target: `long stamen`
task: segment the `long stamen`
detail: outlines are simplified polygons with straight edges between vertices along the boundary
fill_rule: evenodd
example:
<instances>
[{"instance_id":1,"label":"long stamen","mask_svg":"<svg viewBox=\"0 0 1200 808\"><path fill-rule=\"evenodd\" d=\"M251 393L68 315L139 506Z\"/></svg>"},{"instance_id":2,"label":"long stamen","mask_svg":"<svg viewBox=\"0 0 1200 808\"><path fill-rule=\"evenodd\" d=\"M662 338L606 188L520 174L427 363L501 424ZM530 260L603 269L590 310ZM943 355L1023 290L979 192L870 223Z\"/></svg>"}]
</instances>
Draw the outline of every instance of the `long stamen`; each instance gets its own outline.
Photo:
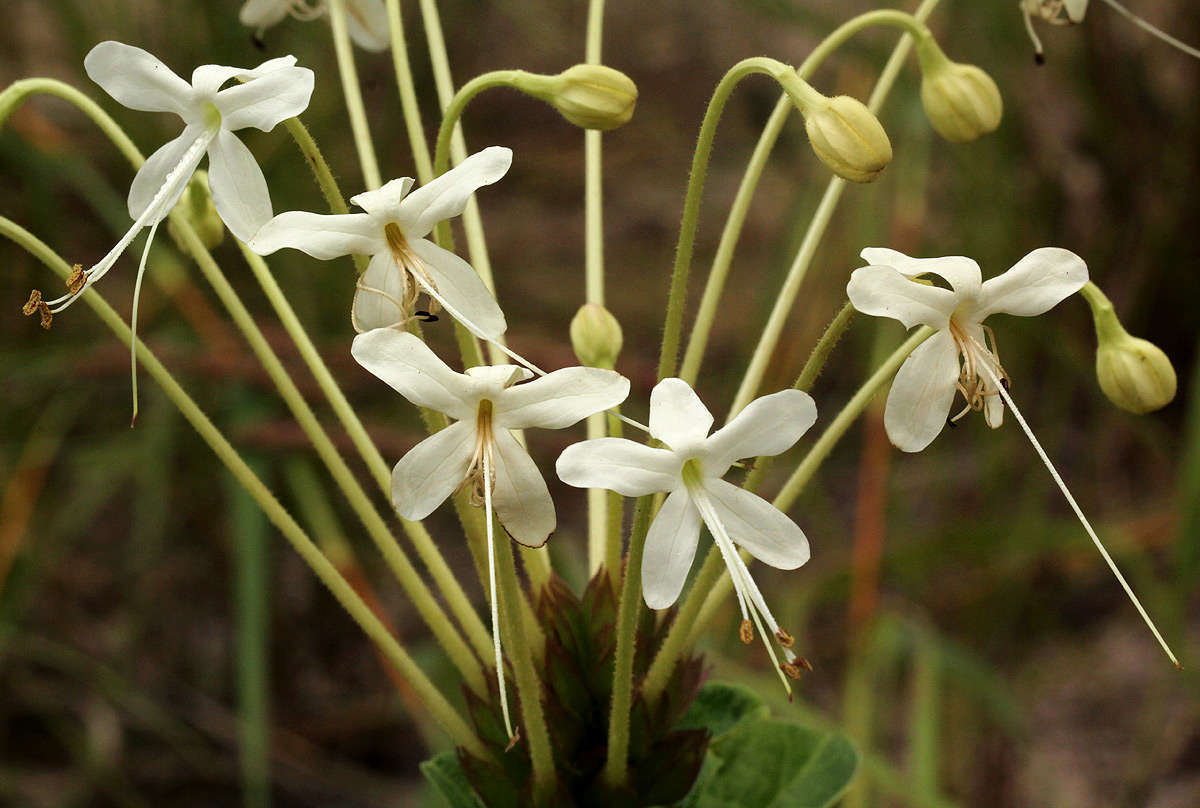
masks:
<instances>
[{"instance_id":1,"label":"long stamen","mask_svg":"<svg viewBox=\"0 0 1200 808\"><path fill-rule=\"evenodd\" d=\"M498 606L492 505L491 458L490 444L483 449L482 460L484 479L484 502L489 571L489 586L491 602L491 622L500 701L506 732L511 741L514 737L507 699L498 612Z\"/></svg>"},{"instance_id":2,"label":"long stamen","mask_svg":"<svg viewBox=\"0 0 1200 808\"><path fill-rule=\"evenodd\" d=\"M1107 4L1138 27L1192 57L1200 59L1200 50L1186 44L1163 31L1142 18L1131 12L1115 0L1102 0Z\"/></svg>"},{"instance_id":3,"label":"long stamen","mask_svg":"<svg viewBox=\"0 0 1200 808\"><path fill-rule=\"evenodd\" d=\"M1022 8L1022 13L1027 32L1034 46L1035 51L1034 58L1036 63L1040 65L1045 63L1044 49L1040 40L1035 31L1030 13L1024 8Z\"/></svg>"},{"instance_id":4,"label":"long stamen","mask_svg":"<svg viewBox=\"0 0 1200 808\"><path fill-rule=\"evenodd\" d=\"M1178 669L1182 667L1111 557L1030 428L996 373L984 363L983 368L1020 425L1089 536L1169 659Z\"/></svg>"},{"instance_id":5,"label":"long stamen","mask_svg":"<svg viewBox=\"0 0 1200 808\"><path fill-rule=\"evenodd\" d=\"M130 325L131 335L130 344L132 404L131 429L135 423L138 411L136 348L138 343L137 336L137 324L141 287L147 264L148 255L159 222L155 222L151 226L141 257L135 283Z\"/></svg>"}]
</instances>

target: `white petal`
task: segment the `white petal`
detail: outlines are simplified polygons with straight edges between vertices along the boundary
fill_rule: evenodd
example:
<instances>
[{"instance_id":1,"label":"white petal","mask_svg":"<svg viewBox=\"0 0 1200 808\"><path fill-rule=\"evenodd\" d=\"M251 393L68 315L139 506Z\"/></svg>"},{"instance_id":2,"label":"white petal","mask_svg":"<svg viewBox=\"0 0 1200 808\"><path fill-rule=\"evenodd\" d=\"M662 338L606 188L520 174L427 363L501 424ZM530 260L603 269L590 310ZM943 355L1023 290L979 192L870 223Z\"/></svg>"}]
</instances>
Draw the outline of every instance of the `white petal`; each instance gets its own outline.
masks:
<instances>
[{"instance_id":1,"label":"white petal","mask_svg":"<svg viewBox=\"0 0 1200 808\"><path fill-rule=\"evenodd\" d=\"M570 485L583 488L605 488L626 496L640 496L646 494L672 490L679 485L682 462L673 452L653 448L622 438L600 438L585 441L568 446L556 461L556 472L561 480Z\"/></svg>"},{"instance_id":2,"label":"white petal","mask_svg":"<svg viewBox=\"0 0 1200 808\"><path fill-rule=\"evenodd\" d=\"M727 424L707 438L704 445L707 455L704 461L705 473L717 477L722 476L735 461L742 458L776 455L790 448L815 422L817 413L815 404L809 394L796 390L785 390L753 400Z\"/></svg>"},{"instance_id":3,"label":"white petal","mask_svg":"<svg viewBox=\"0 0 1200 808\"><path fill-rule=\"evenodd\" d=\"M241 241L248 242L272 217L272 208L265 177L249 149L232 133L222 128L208 149L209 161L209 181L215 209L231 233Z\"/></svg>"},{"instance_id":4,"label":"white petal","mask_svg":"<svg viewBox=\"0 0 1200 808\"><path fill-rule=\"evenodd\" d=\"M1044 313L1081 288L1088 282L1088 272L1085 262L1075 254L1062 248L1049 247L1033 250L1007 271L983 284L979 306L973 317L978 322L995 312L1023 316L1034 316Z\"/></svg>"},{"instance_id":5,"label":"white petal","mask_svg":"<svg viewBox=\"0 0 1200 808\"><path fill-rule=\"evenodd\" d=\"M893 382L885 408L885 428L892 443L903 451L914 452L922 450L940 433L947 419L955 393L959 370L957 347L948 332L940 331L918 346L902 365Z\"/></svg>"},{"instance_id":6,"label":"white petal","mask_svg":"<svg viewBox=\"0 0 1200 808\"><path fill-rule=\"evenodd\" d=\"M871 265L891 267L906 276L913 277L925 271L919 267L924 259L914 258L889 248L868 247L863 249L860 254L861 258Z\"/></svg>"},{"instance_id":7,"label":"white petal","mask_svg":"<svg viewBox=\"0 0 1200 808\"><path fill-rule=\"evenodd\" d=\"M261 32L265 28L275 25L286 17L288 13L288 5L287 0L246 0L239 12L239 20L243 25L256 28Z\"/></svg>"},{"instance_id":8,"label":"white petal","mask_svg":"<svg viewBox=\"0 0 1200 808\"><path fill-rule=\"evenodd\" d=\"M397 265L389 250L374 255L356 287L352 305L352 321L356 330L361 333L380 328L390 328L401 324L412 314L403 310L403 301L407 286L407 271Z\"/></svg>"},{"instance_id":9,"label":"white petal","mask_svg":"<svg viewBox=\"0 0 1200 808\"><path fill-rule=\"evenodd\" d=\"M87 75L117 101L128 108L145 111L169 111L188 119L193 109L191 86L155 57L142 49L113 41L104 41L92 48L85 58L84 64Z\"/></svg>"},{"instance_id":10,"label":"white petal","mask_svg":"<svg viewBox=\"0 0 1200 808\"><path fill-rule=\"evenodd\" d=\"M627 397L630 385L628 380L614 371L587 367L571 367L555 371L535 381L515 386L503 391L494 403L495 422L499 425L513 429L534 427L552 429L565 428L594 413L601 412L617 405Z\"/></svg>"},{"instance_id":11,"label":"white petal","mask_svg":"<svg viewBox=\"0 0 1200 808\"><path fill-rule=\"evenodd\" d=\"M681 452L699 448L699 444L706 438L713 423L713 416L686 382L677 378L668 378L659 382L651 391L649 417L649 430L652 436L664 442L674 450Z\"/></svg>"},{"instance_id":12,"label":"white petal","mask_svg":"<svg viewBox=\"0 0 1200 808\"><path fill-rule=\"evenodd\" d=\"M381 52L390 46L390 30L385 6L381 0L347 0L345 5L347 28L350 38L361 47L371 52Z\"/></svg>"},{"instance_id":13,"label":"white petal","mask_svg":"<svg viewBox=\"0 0 1200 808\"><path fill-rule=\"evenodd\" d=\"M417 406L428 407L444 413L456 420L467 420L473 423L476 415L474 403L464 399L471 391L471 380L447 367L425 343L412 334L391 329L377 329L357 336L353 340L351 352L356 361Z\"/></svg>"},{"instance_id":14,"label":"white petal","mask_svg":"<svg viewBox=\"0 0 1200 808\"><path fill-rule=\"evenodd\" d=\"M473 420L456 422L419 443L402 458L393 469L391 491L393 505L402 517L414 521L424 519L453 493L465 479L474 453L476 437L476 426Z\"/></svg>"},{"instance_id":15,"label":"white petal","mask_svg":"<svg viewBox=\"0 0 1200 808\"><path fill-rule=\"evenodd\" d=\"M231 131L247 127L252 127L269 132L280 122L298 115L307 108L314 88L314 75L311 69L291 66L282 66L243 83L232 86L218 92L213 102L222 115L222 127Z\"/></svg>"},{"instance_id":16,"label":"white petal","mask_svg":"<svg viewBox=\"0 0 1200 808\"><path fill-rule=\"evenodd\" d=\"M279 70L295 66L296 58L290 55L271 59L252 69L221 65L202 65L195 68L191 76L191 83L194 97L211 101L222 85L236 78L244 82L248 82Z\"/></svg>"},{"instance_id":17,"label":"white petal","mask_svg":"<svg viewBox=\"0 0 1200 808\"><path fill-rule=\"evenodd\" d=\"M493 297L476 272L465 260L425 239L410 242L409 246L422 260L436 287L437 292L447 305L447 312L454 316L471 332L484 339L495 339L504 333L507 327L504 315Z\"/></svg>"},{"instance_id":18,"label":"white petal","mask_svg":"<svg viewBox=\"0 0 1200 808\"><path fill-rule=\"evenodd\" d=\"M364 192L351 197L350 201L377 218L389 221L396 219L399 215L399 203L409 192L415 180L409 177L401 177L388 182L378 189Z\"/></svg>"},{"instance_id":19,"label":"white petal","mask_svg":"<svg viewBox=\"0 0 1200 808\"><path fill-rule=\"evenodd\" d=\"M663 609L672 605L678 598L694 560L698 541L701 519L685 488L680 487L669 494L651 525L646 537L642 562L642 586L645 602L651 609Z\"/></svg>"},{"instance_id":20,"label":"white petal","mask_svg":"<svg viewBox=\"0 0 1200 808\"><path fill-rule=\"evenodd\" d=\"M909 278L928 273L934 273L945 279L960 296L973 297L978 293L981 281L981 274L977 263L972 259L960 256L954 256L931 258L914 258L888 248L866 248L859 254L872 265L890 267Z\"/></svg>"},{"instance_id":21,"label":"white petal","mask_svg":"<svg viewBox=\"0 0 1200 808\"><path fill-rule=\"evenodd\" d=\"M545 482L536 465L527 452L506 429L496 429L494 433L495 463L495 487L493 491L493 507L501 523L512 538L526 546L538 547L544 544L557 525L553 503Z\"/></svg>"},{"instance_id":22,"label":"white petal","mask_svg":"<svg viewBox=\"0 0 1200 808\"><path fill-rule=\"evenodd\" d=\"M865 314L888 317L899 320L907 329L921 323L936 328L945 328L958 302L957 296L949 290L922 284L909 279L895 269L885 266L869 266L854 270L847 286L848 297L856 309Z\"/></svg>"},{"instance_id":23,"label":"white petal","mask_svg":"<svg viewBox=\"0 0 1200 808\"><path fill-rule=\"evenodd\" d=\"M398 221L409 239L419 239L428 234L438 222L460 214L476 189L491 184L503 177L511 165L512 153L509 148L492 146L470 156L461 163L405 197L400 206L401 215Z\"/></svg>"},{"instance_id":24,"label":"white petal","mask_svg":"<svg viewBox=\"0 0 1200 808\"><path fill-rule=\"evenodd\" d=\"M137 172L131 185L127 203L130 216L136 220L147 208L158 194L171 171L181 164L190 149L204 132L203 127L198 125L188 125L180 136L162 146L149 157ZM160 205L168 212L175 204L186 188L186 182L178 186L178 192L173 199L160 201ZM203 157L203 150L198 148L191 157L192 170L187 172L189 180L195 168Z\"/></svg>"},{"instance_id":25,"label":"white petal","mask_svg":"<svg viewBox=\"0 0 1200 808\"><path fill-rule=\"evenodd\" d=\"M761 497L725 481L717 479L706 479L703 485L717 514L732 540L764 563L779 569L796 569L810 559L810 548L805 534L790 518Z\"/></svg>"},{"instance_id":26,"label":"white petal","mask_svg":"<svg viewBox=\"0 0 1200 808\"><path fill-rule=\"evenodd\" d=\"M1073 23L1079 23L1083 21L1087 8L1088 0L1064 0L1064 6L1069 20Z\"/></svg>"},{"instance_id":27,"label":"white petal","mask_svg":"<svg viewBox=\"0 0 1200 808\"><path fill-rule=\"evenodd\" d=\"M284 247L298 249L315 258L326 260L345 255L354 254L374 255L384 253L391 257L381 230L368 214L324 215L299 211L290 211L279 214L265 224L248 244L252 250L261 255L269 255Z\"/></svg>"},{"instance_id":28,"label":"white petal","mask_svg":"<svg viewBox=\"0 0 1200 808\"><path fill-rule=\"evenodd\" d=\"M507 364L509 365L484 365L467 368L464 372L466 376L479 382L478 388L480 392L493 400L501 395L506 388L518 383L532 378L534 374L523 366Z\"/></svg>"}]
</instances>

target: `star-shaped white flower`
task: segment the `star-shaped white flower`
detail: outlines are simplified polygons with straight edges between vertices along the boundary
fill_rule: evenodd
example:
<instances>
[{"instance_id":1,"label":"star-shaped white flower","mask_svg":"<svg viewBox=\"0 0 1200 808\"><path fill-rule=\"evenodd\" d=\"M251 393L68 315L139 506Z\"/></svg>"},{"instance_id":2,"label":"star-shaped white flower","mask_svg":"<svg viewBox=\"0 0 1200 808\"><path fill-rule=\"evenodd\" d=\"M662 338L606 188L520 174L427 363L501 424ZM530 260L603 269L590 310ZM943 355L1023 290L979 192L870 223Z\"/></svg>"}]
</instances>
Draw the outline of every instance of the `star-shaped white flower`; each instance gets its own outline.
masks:
<instances>
[{"instance_id":1,"label":"star-shaped white flower","mask_svg":"<svg viewBox=\"0 0 1200 808\"><path fill-rule=\"evenodd\" d=\"M650 395L649 434L666 445L658 449L621 438L595 438L568 447L557 460L557 474L567 484L587 488L605 488L629 497L669 491L647 534L642 564L643 597L650 608L663 609L677 601L696 553L701 522L707 525L728 567L743 616L742 639L748 642L752 637L751 618L763 631L760 616L785 650L784 673L798 675L791 637L780 629L734 545L739 545L760 561L779 569L796 569L810 558L810 548L803 531L765 499L721 479L737 459L779 454L792 446L816 420L816 408L810 396L798 390L786 390L754 400L724 427L709 435L714 418L685 381L670 377L657 384Z\"/></svg>"},{"instance_id":2,"label":"star-shaped white flower","mask_svg":"<svg viewBox=\"0 0 1200 808\"><path fill-rule=\"evenodd\" d=\"M851 302L859 312L898 319L907 329L922 323L938 331L911 353L895 376L885 407L885 427L892 443L906 452L921 451L940 433L948 418L956 392L961 392L967 405L954 420L972 409L983 411L988 424L995 429L1002 423L1004 408L995 381L1008 382L989 328L981 323L994 312L1030 317L1042 314L1085 285L1089 273L1083 259L1063 248L1042 248L1032 251L1006 272L983 283L978 263L962 256L916 259L886 248L866 248L860 255L872 265L854 270L846 289ZM914 280L925 273L938 276L949 285L949 289Z\"/></svg>"},{"instance_id":3,"label":"star-shaped white flower","mask_svg":"<svg viewBox=\"0 0 1200 808\"><path fill-rule=\"evenodd\" d=\"M324 261L349 254L372 255L368 268L360 277L352 308L352 321L360 334L382 327L402 327L414 315L416 302L421 293L431 297L430 312L440 306L478 337L493 341L507 329L503 313L473 268L464 260L425 238L440 221L461 214L473 192L502 178L513 160L511 149L493 146L471 156L454 168L410 193L415 180L406 177L392 180L379 189L357 195L350 200L367 212L337 215L326 215L297 211L281 213L262 228L248 246L264 256L284 247L292 247Z\"/></svg>"},{"instance_id":4,"label":"star-shaped white flower","mask_svg":"<svg viewBox=\"0 0 1200 808\"><path fill-rule=\"evenodd\" d=\"M346 0L346 28L351 39L359 46L370 51L379 52L387 49L390 44L390 33L384 3L380 0ZM311 4L305 0L246 0L239 13L239 22L255 29L255 37L260 39L266 29L277 24L289 15L300 20L313 20L325 15L328 10L323 0L319 0Z\"/></svg>"}]
</instances>

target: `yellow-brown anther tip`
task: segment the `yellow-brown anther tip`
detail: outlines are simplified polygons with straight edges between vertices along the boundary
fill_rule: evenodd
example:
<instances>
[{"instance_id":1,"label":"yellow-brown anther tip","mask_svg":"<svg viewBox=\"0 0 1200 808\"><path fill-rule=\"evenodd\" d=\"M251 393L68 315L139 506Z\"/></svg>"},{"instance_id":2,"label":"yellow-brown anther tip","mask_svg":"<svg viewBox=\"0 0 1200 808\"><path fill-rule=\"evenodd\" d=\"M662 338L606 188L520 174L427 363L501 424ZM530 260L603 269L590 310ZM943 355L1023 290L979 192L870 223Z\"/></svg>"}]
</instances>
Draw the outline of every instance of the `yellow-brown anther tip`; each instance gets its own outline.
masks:
<instances>
[{"instance_id":1,"label":"yellow-brown anther tip","mask_svg":"<svg viewBox=\"0 0 1200 808\"><path fill-rule=\"evenodd\" d=\"M25 316L31 316L38 310L42 302L42 297L39 290L32 289L28 301L22 306L22 311Z\"/></svg>"},{"instance_id":2,"label":"yellow-brown anther tip","mask_svg":"<svg viewBox=\"0 0 1200 808\"><path fill-rule=\"evenodd\" d=\"M752 625L749 620L742 620L739 630L740 639L745 644L752 644L754 637L754 633Z\"/></svg>"},{"instance_id":3,"label":"yellow-brown anther tip","mask_svg":"<svg viewBox=\"0 0 1200 808\"><path fill-rule=\"evenodd\" d=\"M802 657L797 657L797 661L799 665L809 672L813 671L813 666L806 658Z\"/></svg>"},{"instance_id":4,"label":"yellow-brown anther tip","mask_svg":"<svg viewBox=\"0 0 1200 808\"><path fill-rule=\"evenodd\" d=\"M788 662L784 662L779 665L781 670L789 679L798 680L801 675L799 667L796 665Z\"/></svg>"},{"instance_id":5,"label":"yellow-brown anther tip","mask_svg":"<svg viewBox=\"0 0 1200 808\"><path fill-rule=\"evenodd\" d=\"M49 330L51 327L53 318L53 314L47 304L43 302L39 302L37 308L40 315L40 324L43 329Z\"/></svg>"},{"instance_id":6,"label":"yellow-brown anther tip","mask_svg":"<svg viewBox=\"0 0 1200 808\"><path fill-rule=\"evenodd\" d=\"M521 739L520 727L517 727L504 750L506 753L512 749Z\"/></svg>"},{"instance_id":7,"label":"yellow-brown anther tip","mask_svg":"<svg viewBox=\"0 0 1200 808\"><path fill-rule=\"evenodd\" d=\"M86 281L86 277L81 264L74 264L71 273L67 278L65 282L69 292L76 295L83 287Z\"/></svg>"},{"instance_id":8,"label":"yellow-brown anther tip","mask_svg":"<svg viewBox=\"0 0 1200 808\"><path fill-rule=\"evenodd\" d=\"M781 629L775 634L776 638L782 647L790 650L794 644L794 637L785 630Z\"/></svg>"}]
</instances>

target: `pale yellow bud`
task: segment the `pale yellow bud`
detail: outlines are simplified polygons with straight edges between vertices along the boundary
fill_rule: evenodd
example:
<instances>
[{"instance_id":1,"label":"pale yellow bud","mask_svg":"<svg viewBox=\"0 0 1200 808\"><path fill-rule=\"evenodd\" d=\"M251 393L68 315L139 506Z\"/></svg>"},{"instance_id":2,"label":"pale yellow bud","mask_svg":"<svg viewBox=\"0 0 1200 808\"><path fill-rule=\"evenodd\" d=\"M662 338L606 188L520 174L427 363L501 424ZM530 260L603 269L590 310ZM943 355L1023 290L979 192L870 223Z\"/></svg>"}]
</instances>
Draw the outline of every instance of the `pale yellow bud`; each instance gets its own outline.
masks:
<instances>
[{"instance_id":1,"label":"pale yellow bud","mask_svg":"<svg viewBox=\"0 0 1200 808\"><path fill-rule=\"evenodd\" d=\"M933 128L946 140L957 143L969 142L996 129L1001 121L1003 103L996 82L977 66L951 62L943 53L930 36L917 47L923 74L921 97L926 114Z\"/></svg>"},{"instance_id":2,"label":"pale yellow bud","mask_svg":"<svg viewBox=\"0 0 1200 808\"><path fill-rule=\"evenodd\" d=\"M848 96L825 98L800 110L806 117L806 130L812 147L820 159L839 176L847 180L863 183L873 181L891 160L892 150L888 136L877 118L858 100Z\"/></svg>"},{"instance_id":3,"label":"pale yellow bud","mask_svg":"<svg viewBox=\"0 0 1200 808\"><path fill-rule=\"evenodd\" d=\"M1136 414L1145 414L1164 407L1174 399L1177 387L1176 373L1167 355L1159 348L1147 340L1131 336L1120 323L1110 302L1098 290L1094 292L1085 287L1085 297L1091 306L1098 339L1096 370L1100 386L1105 395L1118 407Z\"/></svg>"},{"instance_id":4,"label":"pale yellow bud","mask_svg":"<svg viewBox=\"0 0 1200 808\"><path fill-rule=\"evenodd\" d=\"M570 336L575 353L582 365L607 369L614 368L623 343L622 329L614 316L603 306L593 303L586 303L580 308L570 324Z\"/></svg>"},{"instance_id":5,"label":"pale yellow bud","mask_svg":"<svg viewBox=\"0 0 1200 808\"><path fill-rule=\"evenodd\" d=\"M628 123L633 114L638 94L637 88L633 81L622 72L603 65L580 64L572 67L555 76L520 73L514 81L513 86L550 104L570 123L585 129L610 130Z\"/></svg>"},{"instance_id":6,"label":"pale yellow bud","mask_svg":"<svg viewBox=\"0 0 1200 808\"><path fill-rule=\"evenodd\" d=\"M174 209L181 212L193 228L206 248L212 249L221 244L224 238L225 227L213 204L207 172L198 169L190 180L187 188ZM173 229L173 223L168 225Z\"/></svg>"}]
</instances>

